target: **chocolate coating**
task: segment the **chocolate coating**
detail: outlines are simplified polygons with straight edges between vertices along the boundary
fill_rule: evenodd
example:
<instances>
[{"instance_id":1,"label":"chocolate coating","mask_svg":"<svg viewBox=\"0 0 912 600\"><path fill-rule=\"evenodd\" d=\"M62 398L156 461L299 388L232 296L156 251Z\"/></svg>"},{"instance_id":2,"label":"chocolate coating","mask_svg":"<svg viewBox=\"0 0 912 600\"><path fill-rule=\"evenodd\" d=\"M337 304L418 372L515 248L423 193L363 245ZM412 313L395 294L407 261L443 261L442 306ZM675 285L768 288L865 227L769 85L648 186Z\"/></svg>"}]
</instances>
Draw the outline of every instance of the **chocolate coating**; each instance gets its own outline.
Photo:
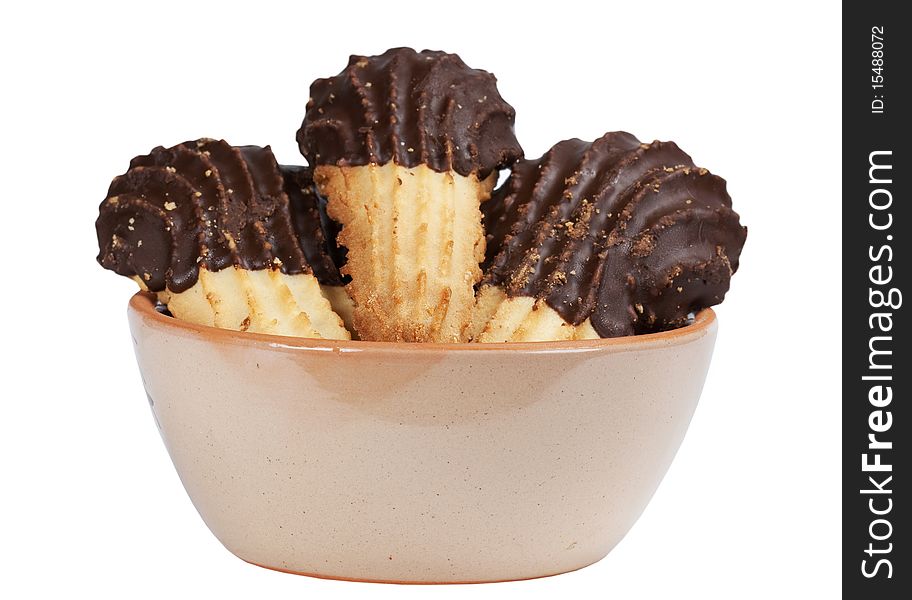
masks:
<instances>
[{"instance_id":1,"label":"chocolate coating","mask_svg":"<svg viewBox=\"0 0 912 600\"><path fill-rule=\"evenodd\" d=\"M314 183L312 171L309 167L279 165L285 182L285 190L288 196L292 223L307 262L311 267L315 276L321 284L339 286L344 284L339 270L345 262L345 249L336 243L336 237L341 228L337 223L329 219L325 211L326 201L318 193Z\"/></svg>"},{"instance_id":2,"label":"chocolate coating","mask_svg":"<svg viewBox=\"0 0 912 600\"><path fill-rule=\"evenodd\" d=\"M378 56L351 56L347 67L337 76L313 81L303 123L297 134L300 150L311 165L357 166L372 163L382 165L392 160L400 166L411 167L423 164L438 172L454 171L465 177L474 172L481 180L496 169L508 166L522 157L522 150L514 134L515 111L498 93L495 76L485 71L469 68L457 55L427 50L417 52L410 48L393 48Z\"/></svg>"},{"instance_id":3,"label":"chocolate coating","mask_svg":"<svg viewBox=\"0 0 912 600\"><path fill-rule=\"evenodd\" d=\"M591 143L575 139L559 142L539 159L517 162L507 182L482 206L487 238L484 284L499 286L510 296L525 296L542 299L568 322L577 326L588 318L599 336L611 337L659 331L685 324L688 314L722 302L748 232L732 209L724 180L694 166L692 159L672 142L644 144L627 132L612 132Z\"/></svg>"},{"instance_id":4,"label":"chocolate coating","mask_svg":"<svg viewBox=\"0 0 912 600\"><path fill-rule=\"evenodd\" d=\"M106 198L100 205L96 228L100 250L97 260L104 267L125 276L139 276L150 290L184 292L197 282L200 265L213 272L233 265L250 270L277 268L288 274L312 273L328 285L341 285L340 275L326 249L314 187L308 169L288 167L280 169L269 147L250 146L234 147L223 141L203 139L186 142L170 148L157 147L149 154L132 159L128 172L113 179Z\"/></svg>"}]
</instances>

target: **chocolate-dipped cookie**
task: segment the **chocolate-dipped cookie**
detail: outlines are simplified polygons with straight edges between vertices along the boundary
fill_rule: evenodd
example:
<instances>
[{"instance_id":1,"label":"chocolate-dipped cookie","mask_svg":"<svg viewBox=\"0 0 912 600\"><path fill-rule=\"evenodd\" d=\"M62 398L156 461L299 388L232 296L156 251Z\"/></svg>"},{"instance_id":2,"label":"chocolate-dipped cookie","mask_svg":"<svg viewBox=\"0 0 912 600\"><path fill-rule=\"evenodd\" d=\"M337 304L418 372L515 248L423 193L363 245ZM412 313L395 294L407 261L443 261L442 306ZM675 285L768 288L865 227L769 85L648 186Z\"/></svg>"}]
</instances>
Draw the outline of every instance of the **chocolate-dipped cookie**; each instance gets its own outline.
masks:
<instances>
[{"instance_id":1,"label":"chocolate-dipped cookie","mask_svg":"<svg viewBox=\"0 0 912 600\"><path fill-rule=\"evenodd\" d=\"M489 196L500 168L507 167L523 155L513 131L514 111L499 95L493 74L470 68L455 54L398 48L373 57L355 56L338 76L315 81L297 142L313 168L320 192L328 198L327 213L343 226L338 239L348 250L345 272L352 277L348 288L355 302L354 321L362 338L371 340L465 342L473 305L473 287L480 280L484 245L479 206Z\"/></svg>"},{"instance_id":2,"label":"chocolate-dipped cookie","mask_svg":"<svg viewBox=\"0 0 912 600\"><path fill-rule=\"evenodd\" d=\"M320 285L320 291L329 301L333 310L342 318L346 328L351 334L353 339L358 339L353 323L353 311L354 305L345 287L348 278L341 274L340 269L345 263L345 249L338 245L337 240L339 225L330 219L326 213L326 201L318 192L314 183L312 169L308 167L280 165L285 184L285 190L289 199L289 207L294 229L297 234L300 246Z\"/></svg>"},{"instance_id":3,"label":"chocolate-dipped cookie","mask_svg":"<svg viewBox=\"0 0 912 600\"><path fill-rule=\"evenodd\" d=\"M132 159L128 172L113 179L96 224L100 252L97 259L103 267L136 280L144 290L154 291L175 317L198 323L237 330L349 340L350 335L321 292L321 283L330 288L342 288L342 279L330 254L321 227L315 189L306 169L279 166L269 147L244 146L235 148L224 141L201 139L166 148L157 147L149 154Z\"/></svg>"},{"instance_id":4,"label":"chocolate-dipped cookie","mask_svg":"<svg viewBox=\"0 0 912 600\"><path fill-rule=\"evenodd\" d=\"M591 143L575 139L559 142L539 159L517 162L508 181L484 207L487 250L472 329L473 339L484 342L583 339L655 332L685 324L689 314L723 301L747 234L732 206L724 180L693 164L692 159L672 142L643 143L626 132L613 132Z\"/></svg>"}]
</instances>

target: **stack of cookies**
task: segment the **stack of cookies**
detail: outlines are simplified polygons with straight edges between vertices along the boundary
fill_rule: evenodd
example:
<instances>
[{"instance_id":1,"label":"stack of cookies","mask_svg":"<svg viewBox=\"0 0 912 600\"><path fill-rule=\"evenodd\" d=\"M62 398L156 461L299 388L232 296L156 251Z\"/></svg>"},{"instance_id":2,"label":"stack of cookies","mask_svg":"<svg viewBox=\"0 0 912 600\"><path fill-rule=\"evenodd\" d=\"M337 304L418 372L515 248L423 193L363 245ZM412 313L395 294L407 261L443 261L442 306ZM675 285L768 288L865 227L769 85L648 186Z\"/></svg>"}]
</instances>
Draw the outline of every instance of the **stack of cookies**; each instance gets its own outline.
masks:
<instances>
[{"instance_id":1,"label":"stack of cookies","mask_svg":"<svg viewBox=\"0 0 912 600\"><path fill-rule=\"evenodd\" d=\"M493 74L469 67L455 54L398 48L373 57L355 56L338 76L315 80L297 140L309 167L279 166L270 149L205 139L163 148L133 159L127 172L113 180L96 223L102 266L135 279L143 289L153 292L176 318L228 329L295 336L406 342L489 342L565 340L620 336L659 331L685 325L690 314L723 300L746 236L721 179L698 167L672 142L644 144L626 132L609 133L592 143L574 139L559 142L537 160L526 160L513 131L515 110L500 97ZM508 168L510 177L495 190L499 174Z\"/></svg>"}]
</instances>

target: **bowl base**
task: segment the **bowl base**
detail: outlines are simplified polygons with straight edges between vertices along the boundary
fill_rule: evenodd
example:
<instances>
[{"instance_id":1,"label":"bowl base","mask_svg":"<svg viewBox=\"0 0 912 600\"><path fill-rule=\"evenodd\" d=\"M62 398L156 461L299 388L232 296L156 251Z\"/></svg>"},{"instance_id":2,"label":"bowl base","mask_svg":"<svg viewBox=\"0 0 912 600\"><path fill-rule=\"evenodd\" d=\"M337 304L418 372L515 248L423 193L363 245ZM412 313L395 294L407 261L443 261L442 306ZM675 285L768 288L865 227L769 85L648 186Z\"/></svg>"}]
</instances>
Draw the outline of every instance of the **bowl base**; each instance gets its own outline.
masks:
<instances>
[{"instance_id":1,"label":"bowl base","mask_svg":"<svg viewBox=\"0 0 912 600\"><path fill-rule=\"evenodd\" d=\"M532 580L556 576L576 571L592 565L600 561L603 557L592 562L573 568L545 574L526 577L496 579L474 580L470 579L464 580L441 580L435 581L413 580L381 579L350 577L309 572L296 571L289 569L265 565L240 558L251 565L273 571L294 575L329 580L368 583L399 585L473 585L489 583L501 583Z\"/></svg>"}]
</instances>

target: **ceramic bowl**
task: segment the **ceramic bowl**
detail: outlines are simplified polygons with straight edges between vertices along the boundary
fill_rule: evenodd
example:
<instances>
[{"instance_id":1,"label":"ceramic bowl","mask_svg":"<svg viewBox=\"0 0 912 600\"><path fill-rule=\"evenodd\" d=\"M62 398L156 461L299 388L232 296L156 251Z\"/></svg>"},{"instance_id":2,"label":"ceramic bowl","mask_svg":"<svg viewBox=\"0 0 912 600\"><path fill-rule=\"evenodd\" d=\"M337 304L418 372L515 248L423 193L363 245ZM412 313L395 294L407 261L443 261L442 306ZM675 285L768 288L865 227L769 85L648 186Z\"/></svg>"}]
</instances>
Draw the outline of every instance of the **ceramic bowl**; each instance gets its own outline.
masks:
<instances>
[{"instance_id":1,"label":"ceramic bowl","mask_svg":"<svg viewBox=\"0 0 912 600\"><path fill-rule=\"evenodd\" d=\"M140 292L129 303L129 320L140 370L157 425L186 491L205 523L226 548L245 561L273 569L322 577L385 582L438 583L501 581L540 577L574 570L600 560L622 539L643 511L679 447L698 400L710 360L717 326L712 310L702 311L691 325L666 333L580 342L442 345L301 339L222 330L183 322L157 312L151 297Z\"/></svg>"}]
</instances>

